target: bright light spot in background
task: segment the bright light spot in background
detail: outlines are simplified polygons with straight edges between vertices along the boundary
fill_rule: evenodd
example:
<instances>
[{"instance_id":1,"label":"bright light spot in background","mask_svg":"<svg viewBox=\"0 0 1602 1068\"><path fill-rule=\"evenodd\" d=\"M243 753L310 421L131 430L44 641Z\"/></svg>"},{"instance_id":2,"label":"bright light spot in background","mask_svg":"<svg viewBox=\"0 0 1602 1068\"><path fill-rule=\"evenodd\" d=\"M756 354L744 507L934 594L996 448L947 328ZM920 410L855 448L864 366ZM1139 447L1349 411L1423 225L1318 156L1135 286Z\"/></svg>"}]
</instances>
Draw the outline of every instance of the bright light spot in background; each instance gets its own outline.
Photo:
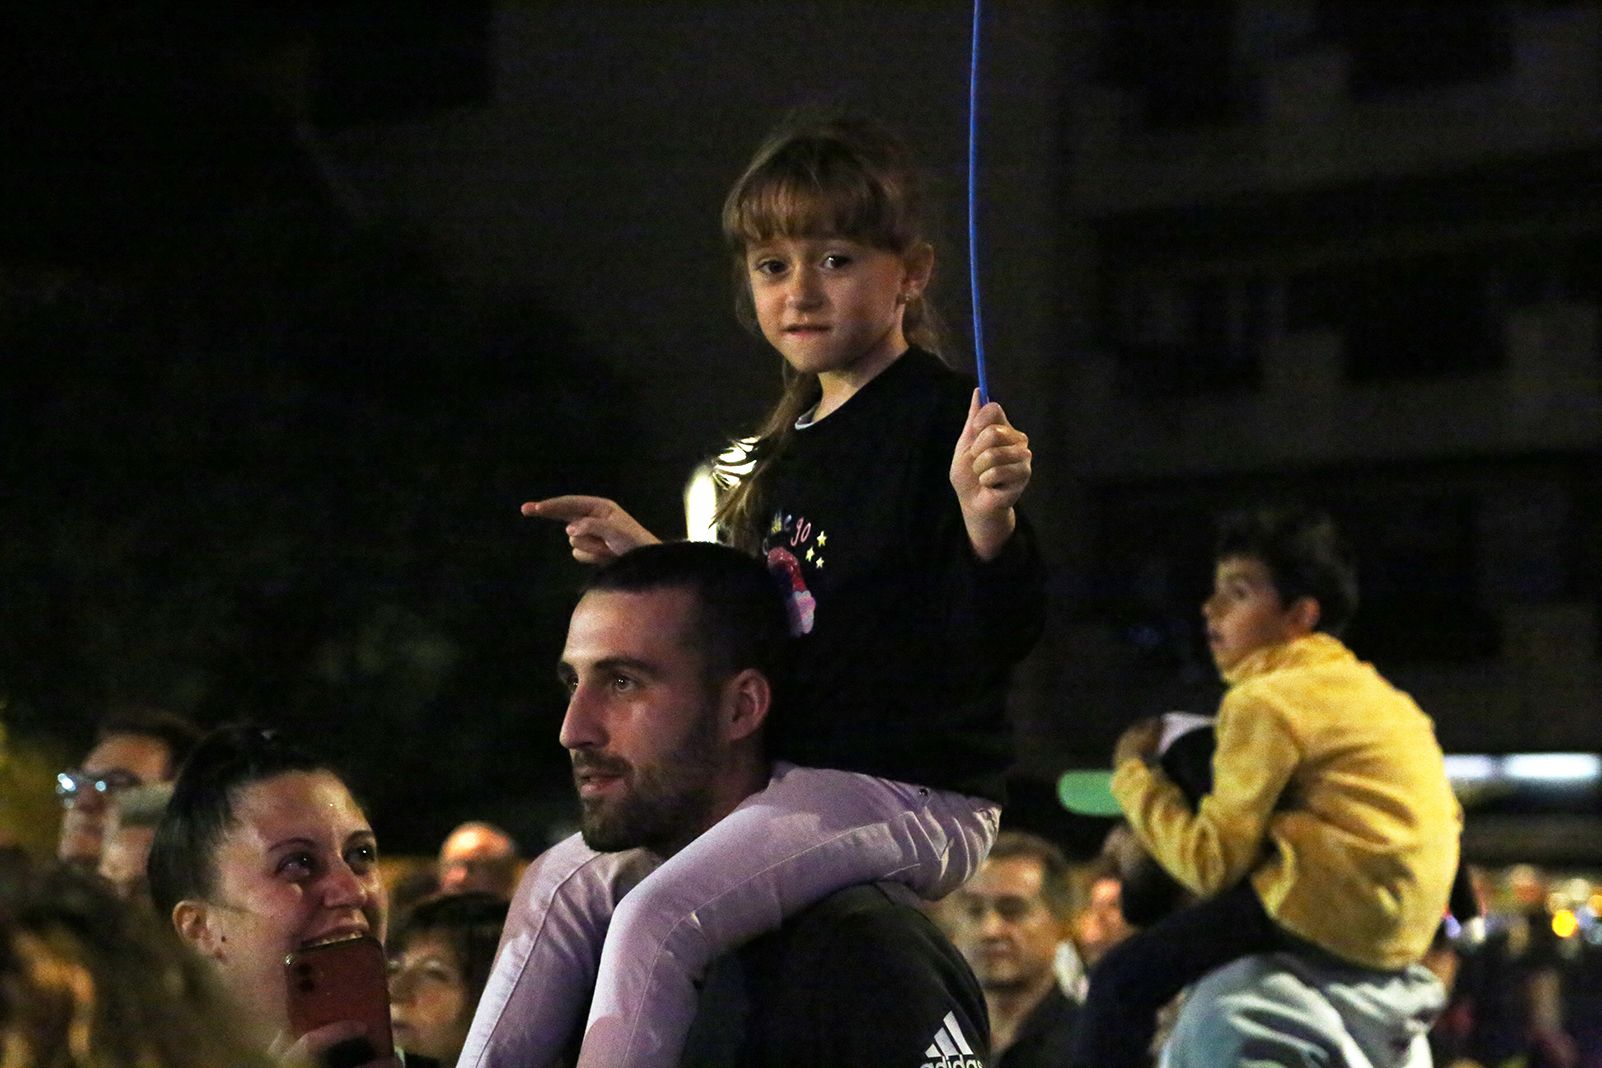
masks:
<instances>
[{"instance_id":1,"label":"bright light spot in background","mask_svg":"<svg viewBox=\"0 0 1602 1068\"><path fill-rule=\"evenodd\" d=\"M1447 754L1445 758L1445 770L1450 781L1455 784L1486 782L1496 778L1498 771L1498 762L1495 758L1484 755L1467 755Z\"/></svg>"},{"instance_id":2,"label":"bright light spot in background","mask_svg":"<svg viewBox=\"0 0 1602 1068\"><path fill-rule=\"evenodd\" d=\"M1445 757L1445 769L1449 779L1455 786L1470 786L1521 781L1528 782L1576 784L1595 783L1602 779L1602 756L1585 753L1523 753L1498 756L1479 754L1450 754Z\"/></svg>"},{"instance_id":3,"label":"bright light spot in background","mask_svg":"<svg viewBox=\"0 0 1602 1068\"><path fill-rule=\"evenodd\" d=\"M1560 909L1552 916L1552 930L1557 937L1566 939L1573 936L1579 928L1579 920L1573 911L1569 909Z\"/></svg>"},{"instance_id":4,"label":"bright light spot in background","mask_svg":"<svg viewBox=\"0 0 1602 1068\"><path fill-rule=\"evenodd\" d=\"M717 506L720 484L727 485L730 479L742 477L749 472L752 465L746 459L755 438L736 441L713 461L699 464L685 487L683 500L686 522L686 535L689 540L702 541L718 541L714 517Z\"/></svg>"},{"instance_id":5,"label":"bright light spot in background","mask_svg":"<svg viewBox=\"0 0 1602 1068\"><path fill-rule=\"evenodd\" d=\"M717 502L717 491L711 463L703 463L696 468L684 490L683 500L686 522L686 537L693 541L717 541L714 518Z\"/></svg>"},{"instance_id":6,"label":"bright light spot in background","mask_svg":"<svg viewBox=\"0 0 1602 1068\"><path fill-rule=\"evenodd\" d=\"M1593 782L1602 776L1602 757L1593 754L1575 753L1533 753L1510 755L1503 760L1503 770L1508 778L1527 781L1558 782Z\"/></svg>"}]
</instances>

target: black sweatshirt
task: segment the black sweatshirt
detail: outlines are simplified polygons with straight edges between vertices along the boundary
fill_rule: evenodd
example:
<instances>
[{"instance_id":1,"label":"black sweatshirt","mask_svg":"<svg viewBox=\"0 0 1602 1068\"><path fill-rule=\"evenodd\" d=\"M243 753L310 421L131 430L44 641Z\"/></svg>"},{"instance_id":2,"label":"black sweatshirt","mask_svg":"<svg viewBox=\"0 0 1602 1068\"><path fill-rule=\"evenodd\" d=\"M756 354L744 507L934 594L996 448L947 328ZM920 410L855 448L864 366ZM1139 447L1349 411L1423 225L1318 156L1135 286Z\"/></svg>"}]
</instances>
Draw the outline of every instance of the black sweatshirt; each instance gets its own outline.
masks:
<instances>
[{"instance_id":1,"label":"black sweatshirt","mask_svg":"<svg viewBox=\"0 0 1602 1068\"><path fill-rule=\"evenodd\" d=\"M799 431L771 469L762 497L771 520L760 540L770 568L791 585L792 624L799 633L787 693L768 730L772 756L799 764L844 769L1001 801L1013 746L1004 704L1011 666L1030 650L1044 625L1044 571L1031 533L1023 518L998 559L981 563L973 553L949 476L952 454L966 418L973 383L924 351L911 349L824 419Z\"/></svg>"}]
</instances>

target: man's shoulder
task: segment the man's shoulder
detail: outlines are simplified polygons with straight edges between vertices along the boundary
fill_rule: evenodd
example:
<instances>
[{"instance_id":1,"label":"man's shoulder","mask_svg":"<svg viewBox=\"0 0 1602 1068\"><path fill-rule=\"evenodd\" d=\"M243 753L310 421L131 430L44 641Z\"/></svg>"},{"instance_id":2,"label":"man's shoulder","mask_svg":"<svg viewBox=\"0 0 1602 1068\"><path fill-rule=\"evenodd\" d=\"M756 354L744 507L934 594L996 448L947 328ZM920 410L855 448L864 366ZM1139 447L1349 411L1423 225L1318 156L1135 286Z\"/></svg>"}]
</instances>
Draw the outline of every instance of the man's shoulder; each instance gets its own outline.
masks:
<instances>
[{"instance_id":1,"label":"man's shoulder","mask_svg":"<svg viewBox=\"0 0 1602 1068\"><path fill-rule=\"evenodd\" d=\"M739 1017L738 1034L723 1033L722 1042L740 1051L730 1061L705 1053L695 1063L779 1064L827 1063L945 1068L977 1068L985 1063L988 1049L988 1027L982 994L967 964L934 925L895 888L856 886L833 894L716 965L703 996L696 1028L704 1029L703 1018Z\"/></svg>"}]
</instances>

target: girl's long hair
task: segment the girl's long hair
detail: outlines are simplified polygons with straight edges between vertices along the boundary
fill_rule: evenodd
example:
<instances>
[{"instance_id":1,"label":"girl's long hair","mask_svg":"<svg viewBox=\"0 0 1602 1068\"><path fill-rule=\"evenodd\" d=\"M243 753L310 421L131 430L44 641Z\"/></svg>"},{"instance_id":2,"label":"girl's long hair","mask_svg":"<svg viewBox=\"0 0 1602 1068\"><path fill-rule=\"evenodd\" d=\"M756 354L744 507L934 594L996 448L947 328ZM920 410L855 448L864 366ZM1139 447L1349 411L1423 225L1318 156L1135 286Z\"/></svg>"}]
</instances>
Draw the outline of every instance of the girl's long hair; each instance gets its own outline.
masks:
<instances>
[{"instance_id":1,"label":"girl's long hair","mask_svg":"<svg viewBox=\"0 0 1602 1068\"><path fill-rule=\"evenodd\" d=\"M783 123L760 146L725 200L722 215L724 237L733 259L737 317L747 329L759 334L745 260L747 247L778 238L837 236L905 256L927 240L923 184L910 150L897 136L871 120L845 115L802 112ZM799 373L783 362L784 388L779 401L751 437L736 440L713 468L721 493L715 518L725 540L749 552L759 548L766 519L764 493L769 468L793 438L795 421L818 402L822 392L816 375ZM928 298L919 295L905 305L903 329L909 343L938 355L943 332Z\"/></svg>"}]
</instances>

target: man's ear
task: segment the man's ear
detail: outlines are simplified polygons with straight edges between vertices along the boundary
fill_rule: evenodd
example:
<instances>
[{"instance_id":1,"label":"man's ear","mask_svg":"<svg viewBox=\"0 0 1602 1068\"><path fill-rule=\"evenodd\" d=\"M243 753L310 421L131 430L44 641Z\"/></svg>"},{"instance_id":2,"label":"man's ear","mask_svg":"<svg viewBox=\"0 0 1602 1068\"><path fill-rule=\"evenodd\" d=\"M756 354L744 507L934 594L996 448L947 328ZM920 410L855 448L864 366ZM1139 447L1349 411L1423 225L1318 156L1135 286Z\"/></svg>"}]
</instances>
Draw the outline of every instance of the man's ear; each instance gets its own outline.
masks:
<instances>
[{"instance_id":1,"label":"man's ear","mask_svg":"<svg viewBox=\"0 0 1602 1068\"><path fill-rule=\"evenodd\" d=\"M1315 631L1321 618L1321 608L1317 599L1309 595L1304 595L1293 602L1287 611L1287 618L1292 628L1297 632L1297 636L1304 636Z\"/></svg>"},{"instance_id":2,"label":"man's ear","mask_svg":"<svg viewBox=\"0 0 1602 1068\"><path fill-rule=\"evenodd\" d=\"M755 668L747 668L728 680L724 687L724 713L723 720L727 741L738 741L748 738L763 726L771 706L772 698L771 684L765 674Z\"/></svg>"},{"instance_id":3,"label":"man's ear","mask_svg":"<svg viewBox=\"0 0 1602 1068\"><path fill-rule=\"evenodd\" d=\"M223 949L226 939L213 925L212 910L206 902L186 898L174 906L171 919L179 938L195 952L205 958L219 960L223 958Z\"/></svg>"}]
</instances>

